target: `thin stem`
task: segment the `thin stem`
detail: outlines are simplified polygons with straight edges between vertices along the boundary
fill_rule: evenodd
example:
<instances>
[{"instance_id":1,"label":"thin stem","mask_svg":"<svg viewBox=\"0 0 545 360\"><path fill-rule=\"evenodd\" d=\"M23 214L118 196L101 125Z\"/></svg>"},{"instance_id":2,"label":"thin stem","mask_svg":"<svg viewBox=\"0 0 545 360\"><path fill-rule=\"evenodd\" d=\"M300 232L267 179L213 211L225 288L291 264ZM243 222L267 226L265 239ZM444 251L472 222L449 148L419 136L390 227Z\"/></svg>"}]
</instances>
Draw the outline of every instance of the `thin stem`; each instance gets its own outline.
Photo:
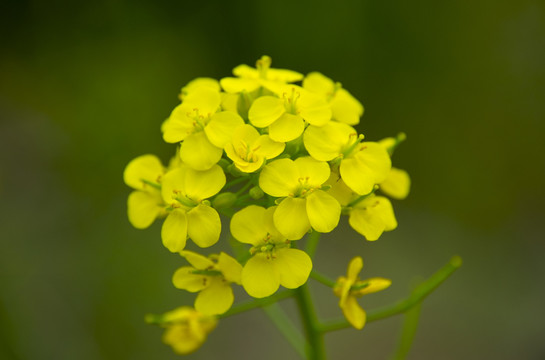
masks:
<instances>
[{"instance_id":1,"label":"thin stem","mask_svg":"<svg viewBox=\"0 0 545 360\"><path fill-rule=\"evenodd\" d=\"M405 317L400 337L398 343L396 351L391 360L402 360L406 358L408 354L412 344L418 325L419 318L422 302L420 302L405 313Z\"/></svg>"},{"instance_id":2,"label":"thin stem","mask_svg":"<svg viewBox=\"0 0 545 360\"><path fill-rule=\"evenodd\" d=\"M306 249L305 249L308 255L312 258L313 258L317 248L319 241L321 233L320 233L316 231L312 231L308 236L306 245Z\"/></svg>"},{"instance_id":3,"label":"thin stem","mask_svg":"<svg viewBox=\"0 0 545 360\"><path fill-rule=\"evenodd\" d=\"M319 329L319 325L307 284L305 284L295 290L295 297L298 308L301 315L304 329L308 343L306 350L308 360L325 360L325 350L323 334Z\"/></svg>"},{"instance_id":4,"label":"thin stem","mask_svg":"<svg viewBox=\"0 0 545 360\"><path fill-rule=\"evenodd\" d=\"M248 176L244 176L237 178L225 184L223 188L227 189L246 180L248 179Z\"/></svg>"},{"instance_id":5,"label":"thin stem","mask_svg":"<svg viewBox=\"0 0 545 360\"><path fill-rule=\"evenodd\" d=\"M277 303L273 303L273 304L263 307L263 309L266 314L273 323L280 331L284 336L288 342L292 345L298 354L303 358L305 357L305 349L307 345L305 340L301 333L295 326L291 320Z\"/></svg>"},{"instance_id":6,"label":"thin stem","mask_svg":"<svg viewBox=\"0 0 545 360\"><path fill-rule=\"evenodd\" d=\"M240 190L235 193L235 194L237 197L244 193L251 185L252 187L252 182L250 181L248 181Z\"/></svg>"},{"instance_id":7,"label":"thin stem","mask_svg":"<svg viewBox=\"0 0 545 360\"><path fill-rule=\"evenodd\" d=\"M406 298L394 304L370 311L367 314L367 323L379 320L403 313L410 309L422 301L451 275L462 265L462 259L458 256L453 256L450 261L425 281L415 288L413 292ZM327 332L339 330L350 327L350 324L344 319L340 320L336 320L324 323L320 329L323 332Z\"/></svg>"},{"instance_id":8,"label":"thin stem","mask_svg":"<svg viewBox=\"0 0 545 360\"><path fill-rule=\"evenodd\" d=\"M328 287L332 288L335 286L336 282L330 279L324 275L314 270L311 271L310 277Z\"/></svg>"},{"instance_id":9,"label":"thin stem","mask_svg":"<svg viewBox=\"0 0 545 360\"><path fill-rule=\"evenodd\" d=\"M286 290L275 294L265 298L259 299L254 299L239 303L233 306L230 310L223 314L218 316L219 318L223 318L238 314L244 312L258 308L267 306L275 303L281 300L289 298L294 295L295 291L291 290Z\"/></svg>"}]
</instances>

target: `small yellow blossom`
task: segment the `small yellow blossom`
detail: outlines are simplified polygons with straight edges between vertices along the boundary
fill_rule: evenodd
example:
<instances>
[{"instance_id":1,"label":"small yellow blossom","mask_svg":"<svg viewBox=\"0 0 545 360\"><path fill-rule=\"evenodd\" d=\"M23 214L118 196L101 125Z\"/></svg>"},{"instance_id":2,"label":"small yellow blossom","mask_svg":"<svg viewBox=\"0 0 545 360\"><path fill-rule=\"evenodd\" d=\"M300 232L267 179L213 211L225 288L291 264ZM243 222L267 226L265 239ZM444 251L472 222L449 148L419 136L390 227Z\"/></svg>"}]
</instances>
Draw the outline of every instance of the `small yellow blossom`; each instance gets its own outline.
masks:
<instances>
[{"instance_id":1,"label":"small yellow blossom","mask_svg":"<svg viewBox=\"0 0 545 360\"><path fill-rule=\"evenodd\" d=\"M161 191L164 201L171 206L171 210L163 225L161 234L164 246L172 252L178 252L184 249L188 235L199 247L210 247L219 240L221 229L221 223L219 215L215 209L205 200L215 195L225 186L226 179L222 169L217 165L215 165L207 171L197 171L185 166L169 171L164 177Z\"/></svg>"},{"instance_id":2,"label":"small yellow blossom","mask_svg":"<svg viewBox=\"0 0 545 360\"><path fill-rule=\"evenodd\" d=\"M388 198L372 194L354 205L350 211L349 219L349 223L352 228L362 235L369 241L373 241L378 239L384 231L390 231L397 228L397 223L391 202Z\"/></svg>"},{"instance_id":3,"label":"small yellow blossom","mask_svg":"<svg viewBox=\"0 0 545 360\"><path fill-rule=\"evenodd\" d=\"M357 125L364 111L363 105L338 83L334 83L332 80L318 72L313 72L308 74L303 81L303 87L311 92L319 94L325 97L331 107L332 113L332 119L341 122L351 125Z\"/></svg>"},{"instance_id":4,"label":"small yellow blossom","mask_svg":"<svg viewBox=\"0 0 545 360\"><path fill-rule=\"evenodd\" d=\"M356 130L347 124L335 122L330 122L321 127L309 126L303 136L305 148L313 158L322 161L329 161L340 158L339 172L343 180L352 190L360 195L364 195L370 193L375 185L383 181L386 177L391 167L391 161L387 151L377 142L362 142L363 135L358 136Z\"/></svg>"},{"instance_id":5,"label":"small yellow blossom","mask_svg":"<svg viewBox=\"0 0 545 360\"><path fill-rule=\"evenodd\" d=\"M336 296L340 297L339 305L345 317L355 329L362 329L366 321L366 313L357 302L356 298L368 294L380 291L388 288L391 284L391 280L378 277L371 278L364 280L360 280L359 273L363 267L363 259L359 256L352 259L349 264L346 277L342 276L339 277L333 290Z\"/></svg>"},{"instance_id":6,"label":"small yellow blossom","mask_svg":"<svg viewBox=\"0 0 545 360\"><path fill-rule=\"evenodd\" d=\"M295 139L303 133L305 126L305 122L317 126L322 126L331 120L331 110L329 105L320 97L315 95L296 85L288 85L280 87L278 91L281 98L270 96L263 96L256 99L253 103L249 110L248 117L250 122L255 126L261 128L268 127L270 137L275 141L287 142Z\"/></svg>"},{"instance_id":7,"label":"small yellow blossom","mask_svg":"<svg viewBox=\"0 0 545 360\"><path fill-rule=\"evenodd\" d=\"M380 190L389 196L395 199L401 200L405 199L408 195L410 191L410 178L408 173L404 170L392 167L385 180L379 184Z\"/></svg>"},{"instance_id":8,"label":"small yellow blossom","mask_svg":"<svg viewBox=\"0 0 545 360\"><path fill-rule=\"evenodd\" d=\"M241 275L242 267L235 259L223 252L218 255L212 255L206 257L194 252L188 251L181 251L180 254L192 265L179 268L174 274L172 280L175 287L181 289L191 292L199 292L194 305L196 310L203 314L210 315L216 315L225 313L233 304L234 298L231 283L241 284Z\"/></svg>"},{"instance_id":9,"label":"small yellow blossom","mask_svg":"<svg viewBox=\"0 0 545 360\"><path fill-rule=\"evenodd\" d=\"M290 243L275 227L273 223L273 217L276 207L266 209L259 206L251 205L236 213L232 218L230 226L231 234L240 242L253 245L251 252L253 256L246 263L242 271L242 285L249 295L256 298L266 297L276 292L280 285L292 289L303 285L307 280L312 268L312 262L309 256L302 250L290 248Z\"/></svg>"},{"instance_id":10,"label":"small yellow blossom","mask_svg":"<svg viewBox=\"0 0 545 360\"><path fill-rule=\"evenodd\" d=\"M270 139L269 135L260 135L256 129L250 125L246 124L235 129L231 142L225 147L225 153L233 162L240 171L248 173L254 172L260 168L266 159L271 159L281 154L285 147L284 142L276 142Z\"/></svg>"},{"instance_id":11,"label":"small yellow blossom","mask_svg":"<svg viewBox=\"0 0 545 360\"><path fill-rule=\"evenodd\" d=\"M274 215L274 223L277 229L289 240L296 240L302 238L312 227L315 231L326 233L332 231L337 225L339 221L341 208L338 201L321 188L330 176L330 166L325 162L321 162L307 156L298 158L294 161L287 159L281 159L273 161L265 166L260 174L259 185L264 192L275 197L284 197Z\"/></svg>"},{"instance_id":12,"label":"small yellow blossom","mask_svg":"<svg viewBox=\"0 0 545 360\"><path fill-rule=\"evenodd\" d=\"M238 78L228 77L221 79L220 83L223 89L228 93L253 92L261 87L269 89L274 88L282 84L295 82L303 79L303 75L295 71L283 69L275 69L270 67L272 61L269 56L264 56L256 62L256 69L246 65L240 65L233 69L233 74Z\"/></svg>"},{"instance_id":13,"label":"small yellow blossom","mask_svg":"<svg viewBox=\"0 0 545 360\"><path fill-rule=\"evenodd\" d=\"M163 337L163 343L171 346L174 352L180 355L185 355L193 352L199 348L205 341L208 335L217 325L217 320L215 317L204 315L190 307L184 306L164 314L163 318L165 330Z\"/></svg>"},{"instance_id":14,"label":"small yellow blossom","mask_svg":"<svg viewBox=\"0 0 545 360\"><path fill-rule=\"evenodd\" d=\"M126 184L136 190L128 196L128 217L130 222L135 228L142 229L149 227L157 217L162 216L166 214L165 210L166 206L161 196L161 190L160 192L162 178L166 171L160 160L154 155L143 155L134 159L126 166L123 177Z\"/></svg>"},{"instance_id":15,"label":"small yellow blossom","mask_svg":"<svg viewBox=\"0 0 545 360\"><path fill-rule=\"evenodd\" d=\"M229 141L235 128L245 123L237 113L230 111L220 111L221 97L220 92L204 85L194 89L184 97L184 101L174 109L170 117L162 126L164 141L171 143L181 142L180 155L184 163L196 170L207 170L219 161L223 152L223 148Z\"/></svg>"}]
</instances>

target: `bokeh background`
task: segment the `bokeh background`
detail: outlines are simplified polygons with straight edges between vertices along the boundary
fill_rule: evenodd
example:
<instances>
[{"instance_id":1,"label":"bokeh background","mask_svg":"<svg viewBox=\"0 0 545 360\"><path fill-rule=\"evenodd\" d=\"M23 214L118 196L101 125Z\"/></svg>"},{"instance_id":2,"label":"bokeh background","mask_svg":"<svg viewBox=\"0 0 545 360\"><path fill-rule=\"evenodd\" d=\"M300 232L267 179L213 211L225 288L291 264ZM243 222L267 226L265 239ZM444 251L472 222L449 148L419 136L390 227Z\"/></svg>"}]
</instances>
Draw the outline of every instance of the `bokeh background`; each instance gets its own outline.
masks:
<instances>
[{"instance_id":1,"label":"bokeh background","mask_svg":"<svg viewBox=\"0 0 545 360\"><path fill-rule=\"evenodd\" d=\"M160 341L161 329L143 323L144 313L158 313L192 302L192 296L173 288L169 277L184 260L171 254L160 244L160 223L142 232L132 228L125 217L128 189L122 182L123 167L135 156L154 152L166 161L175 149L162 141L159 126L176 104L180 87L197 76L225 77L240 63L253 64L263 53L272 56L274 66L306 73L317 70L340 82L366 105L366 112L358 129L373 141L405 131L409 138L394 155L394 164L411 172L413 185L409 199L394 204L400 227L371 244L346 228L323 238L314 266L332 277L342 274L350 257L361 254L365 262L364 276L386 276L395 282L388 291L365 298L360 302L369 309L405 296L415 282L430 275L456 253L464 258L464 266L425 301L410 359L544 359L545 247L545 6L541 0L457 2L417 1L167 1L7 1L0 4L0 359L175 359L173 352ZM206 344L189 359L296 359L296 354L259 310L221 321ZM402 317L367 325L363 331L345 330L326 336L330 359L360 358L385 360L394 348ZM335 298L319 284L311 284L322 317L339 317ZM297 322L292 303L282 304Z\"/></svg>"}]
</instances>

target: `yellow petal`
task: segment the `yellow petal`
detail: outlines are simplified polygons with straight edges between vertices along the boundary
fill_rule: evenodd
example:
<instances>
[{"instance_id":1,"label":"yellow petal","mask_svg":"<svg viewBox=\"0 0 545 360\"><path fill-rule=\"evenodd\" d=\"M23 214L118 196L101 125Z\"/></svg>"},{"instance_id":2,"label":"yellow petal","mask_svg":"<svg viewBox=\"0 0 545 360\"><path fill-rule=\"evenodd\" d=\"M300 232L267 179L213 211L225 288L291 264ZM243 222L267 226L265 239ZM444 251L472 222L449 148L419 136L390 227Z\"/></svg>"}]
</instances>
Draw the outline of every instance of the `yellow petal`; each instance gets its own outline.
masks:
<instances>
[{"instance_id":1,"label":"yellow petal","mask_svg":"<svg viewBox=\"0 0 545 360\"><path fill-rule=\"evenodd\" d=\"M319 187L329 179L330 175L330 168L327 163L322 161L318 161L311 157L306 156L297 158L294 162L299 172L299 176L307 181L307 184L313 187Z\"/></svg>"},{"instance_id":2,"label":"yellow petal","mask_svg":"<svg viewBox=\"0 0 545 360\"><path fill-rule=\"evenodd\" d=\"M226 177L221 167L217 165L213 165L210 169L203 171L198 171L191 169L187 169L185 173L184 192L190 198L198 202L211 197L217 194L222 189L226 182Z\"/></svg>"},{"instance_id":3,"label":"yellow petal","mask_svg":"<svg viewBox=\"0 0 545 360\"><path fill-rule=\"evenodd\" d=\"M195 170L208 170L220 160L223 152L222 148L214 146L208 139L206 135L203 131L201 131L187 137L181 146L180 153L183 162Z\"/></svg>"},{"instance_id":4,"label":"yellow petal","mask_svg":"<svg viewBox=\"0 0 545 360\"><path fill-rule=\"evenodd\" d=\"M186 259L195 269L203 270L211 268L215 266L215 263L210 259L202 255L192 251L185 250L180 252L180 255Z\"/></svg>"},{"instance_id":5,"label":"yellow petal","mask_svg":"<svg viewBox=\"0 0 545 360\"><path fill-rule=\"evenodd\" d=\"M269 135L272 140L279 142L287 142L293 140L297 138L303 133L304 129L304 122L302 117L298 115L294 115L289 113L284 113L275 121L269 126Z\"/></svg>"},{"instance_id":6,"label":"yellow petal","mask_svg":"<svg viewBox=\"0 0 545 360\"><path fill-rule=\"evenodd\" d=\"M177 203L174 199L181 192L184 197L186 185L185 184L186 173L188 168L184 166L181 167L174 169L168 172L164 175L162 183L161 192L163 199L167 204Z\"/></svg>"},{"instance_id":7,"label":"yellow petal","mask_svg":"<svg viewBox=\"0 0 545 360\"><path fill-rule=\"evenodd\" d=\"M214 114L208 124L205 128L205 132L209 141L217 147L222 148L229 142L230 142L234 131L238 126L244 125L244 121L237 113L229 111L222 111Z\"/></svg>"},{"instance_id":8,"label":"yellow petal","mask_svg":"<svg viewBox=\"0 0 545 360\"><path fill-rule=\"evenodd\" d=\"M259 77L259 73L256 69L249 66L245 64L240 64L242 65L239 65L233 69L233 74L236 76L244 78L249 78L253 79Z\"/></svg>"},{"instance_id":9,"label":"yellow petal","mask_svg":"<svg viewBox=\"0 0 545 360\"><path fill-rule=\"evenodd\" d=\"M164 222L162 228L161 234L163 245L169 250L174 253L179 252L183 250L185 246L187 237L187 217L185 211L176 209L174 209L167 217Z\"/></svg>"},{"instance_id":10,"label":"yellow petal","mask_svg":"<svg viewBox=\"0 0 545 360\"><path fill-rule=\"evenodd\" d=\"M303 75L297 72L291 70L271 68L267 70L267 79L272 81L290 83L299 81L303 79Z\"/></svg>"},{"instance_id":11,"label":"yellow petal","mask_svg":"<svg viewBox=\"0 0 545 360\"><path fill-rule=\"evenodd\" d=\"M184 104L180 104L173 110L170 116L162 125L161 130L163 133L163 140L169 143L174 143L182 141L191 134L195 131L194 120L187 114L191 114L193 110Z\"/></svg>"},{"instance_id":12,"label":"yellow petal","mask_svg":"<svg viewBox=\"0 0 545 360\"><path fill-rule=\"evenodd\" d=\"M365 287L360 290L356 291L356 295L360 296L381 291L387 288L391 285L392 281L389 279L387 279L379 277L373 277L375 278L371 278L357 282L360 283L368 283L368 286Z\"/></svg>"},{"instance_id":13,"label":"yellow petal","mask_svg":"<svg viewBox=\"0 0 545 360\"><path fill-rule=\"evenodd\" d=\"M266 254L262 253L258 253L248 260L242 271L242 284L247 293L251 296L257 298L262 298L273 294L278 288L280 284L280 276L276 270L271 259L268 259Z\"/></svg>"},{"instance_id":14,"label":"yellow petal","mask_svg":"<svg viewBox=\"0 0 545 360\"><path fill-rule=\"evenodd\" d=\"M281 248L275 252L276 258L272 261L275 267L280 276L280 284L287 288L293 289L305 284L312 269L312 262L309 256L304 251L290 248Z\"/></svg>"},{"instance_id":15,"label":"yellow petal","mask_svg":"<svg viewBox=\"0 0 545 360\"><path fill-rule=\"evenodd\" d=\"M230 285L219 277L211 277L211 281L209 285L199 293L195 301L195 309L205 315L215 315L222 314L228 310L231 306L233 304L234 298L232 289Z\"/></svg>"},{"instance_id":16,"label":"yellow petal","mask_svg":"<svg viewBox=\"0 0 545 360\"><path fill-rule=\"evenodd\" d=\"M293 161L289 159L281 159L270 162L262 170L259 179L259 185L264 192L272 196L279 197L283 197L292 194L296 191L299 184L298 180L299 178L299 172Z\"/></svg>"},{"instance_id":17,"label":"yellow petal","mask_svg":"<svg viewBox=\"0 0 545 360\"><path fill-rule=\"evenodd\" d=\"M133 191L128 198L128 217L131 224L138 229L143 229L149 227L163 210L162 200L157 189L155 192Z\"/></svg>"},{"instance_id":18,"label":"yellow petal","mask_svg":"<svg viewBox=\"0 0 545 360\"><path fill-rule=\"evenodd\" d=\"M320 97L307 93L302 93L301 97L298 102L298 108L300 112L301 117L306 121L311 124L317 126L322 126L331 120L332 113L330 105L326 101Z\"/></svg>"},{"instance_id":19,"label":"yellow petal","mask_svg":"<svg viewBox=\"0 0 545 360\"><path fill-rule=\"evenodd\" d=\"M372 191L375 184L375 178L372 170L357 158L347 158L342 160L339 171L343 180L348 187L359 195L364 195L369 193Z\"/></svg>"},{"instance_id":20,"label":"yellow petal","mask_svg":"<svg viewBox=\"0 0 545 360\"><path fill-rule=\"evenodd\" d=\"M240 242L256 245L262 242L267 235L266 229L264 225L264 221L266 212L265 208L254 205L250 205L234 214L231 220L230 227L231 234Z\"/></svg>"},{"instance_id":21,"label":"yellow petal","mask_svg":"<svg viewBox=\"0 0 545 360\"><path fill-rule=\"evenodd\" d=\"M401 200L406 198L408 196L410 189L410 178L407 172L403 170L392 167L385 180L380 183L380 190L392 198Z\"/></svg>"},{"instance_id":22,"label":"yellow petal","mask_svg":"<svg viewBox=\"0 0 545 360\"><path fill-rule=\"evenodd\" d=\"M353 327L357 329L361 329L364 327L366 320L366 315L365 311L361 308L357 302L355 297L349 296L346 300L342 309L343 313L345 317L350 323Z\"/></svg>"},{"instance_id":23,"label":"yellow petal","mask_svg":"<svg viewBox=\"0 0 545 360\"><path fill-rule=\"evenodd\" d=\"M361 145L361 150L357 152L354 156L372 171L369 175L374 177L374 183L379 183L385 180L391 168L391 159L386 149L376 142L363 142Z\"/></svg>"},{"instance_id":24,"label":"yellow petal","mask_svg":"<svg viewBox=\"0 0 545 360\"><path fill-rule=\"evenodd\" d=\"M349 264L347 271L347 280L350 284L351 287L354 282L355 282L357 278L363 267L363 261L361 257L357 256L352 259Z\"/></svg>"},{"instance_id":25,"label":"yellow petal","mask_svg":"<svg viewBox=\"0 0 545 360\"><path fill-rule=\"evenodd\" d=\"M380 236L386 229L386 224L379 212L375 212L374 209L364 208L355 208L350 212L349 219L349 223L352 228L365 237L368 241L373 241L377 240Z\"/></svg>"},{"instance_id":26,"label":"yellow petal","mask_svg":"<svg viewBox=\"0 0 545 360\"><path fill-rule=\"evenodd\" d=\"M211 78L201 77L202 78L197 78L191 81L181 89L181 97L182 99L190 93L196 89L201 87L205 87L209 88L214 91L219 92L220 88L219 82L215 79Z\"/></svg>"},{"instance_id":27,"label":"yellow petal","mask_svg":"<svg viewBox=\"0 0 545 360\"><path fill-rule=\"evenodd\" d=\"M300 239L309 231L311 226L308 217L306 209L306 199L300 198L296 198L286 197L279 205L274 213L274 224L280 233L290 240L296 240Z\"/></svg>"},{"instance_id":28,"label":"yellow petal","mask_svg":"<svg viewBox=\"0 0 545 360\"><path fill-rule=\"evenodd\" d=\"M303 81L303 87L307 90L316 93L327 95L332 95L335 89L335 85L333 81L329 78L318 72L312 72L307 75Z\"/></svg>"},{"instance_id":29,"label":"yellow petal","mask_svg":"<svg viewBox=\"0 0 545 360\"><path fill-rule=\"evenodd\" d=\"M160 179L165 171L161 161L154 155L149 154L147 155L143 155L136 158L129 162L124 171L123 177L126 184L131 187L138 190L149 190L151 186L143 181L148 181L156 184L160 183Z\"/></svg>"},{"instance_id":30,"label":"yellow petal","mask_svg":"<svg viewBox=\"0 0 545 360\"><path fill-rule=\"evenodd\" d=\"M223 89L228 93L238 93L243 91L248 92L252 92L260 87L260 83L255 79L236 78L232 77L227 77L220 80L220 83Z\"/></svg>"},{"instance_id":31,"label":"yellow petal","mask_svg":"<svg viewBox=\"0 0 545 360\"><path fill-rule=\"evenodd\" d=\"M255 152L258 156L263 157L267 159L271 159L279 155L284 151L285 147L285 142L278 142L274 141L267 135L261 135L253 144L252 148L256 149Z\"/></svg>"},{"instance_id":32,"label":"yellow petal","mask_svg":"<svg viewBox=\"0 0 545 360\"><path fill-rule=\"evenodd\" d=\"M269 96L262 96L254 101L252 105L249 110L248 116L249 120L254 126L262 128L268 126L278 119L285 111L283 100L275 97Z\"/></svg>"},{"instance_id":33,"label":"yellow petal","mask_svg":"<svg viewBox=\"0 0 545 360\"><path fill-rule=\"evenodd\" d=\"M209 247L215 244L219 239L221 231L221 223L219 215L216 210L206 205L200 204L187 213L187 221L188 219L187 231L190 238L201 248Z\"/></svg>"},{"instance_id":34,"label":"yellow petal","mask_svg":"<svg viewBox=\"0 0 545 360\"><path fill-rule=\"evenodd\" d=\"M307 196L306 200L306 209L310 224L311 224L312 228L319 232L326 233L331 231L337 227L340 217L341 211L341 207L337 200L322 190L318 190Z\"/></svg>"},{"instance_id":35,"label":"yellow petal","mask_svg":"<svg viewBox=\"0 0 545 360\"><path fill-rule=\"evenodd\" d=\"M194 268L192 267L182 267L177 269L173 276L172 280L173 284L176 288L185 290L191 292L197 292L203 290L207 285L203 278L206 278L202 275L193 274Z\"/></svg>"},{"instance_id":36,"label":"yellow petal","mask_svg":"<svg viewBox=\"0 0 545 360\"><path fill-rule=\"evenodd\" d=\"M360 122L360 118L363 114L364 110L363 105L347 91L341 88L342 89L338 89L333 100L331 104L332 118L339 122L344 123L351 125L356 125Z\"/></svg>"},{"instance_id":37,"label":"yellow petal","mask_svg":"<svg viewBox=\"0 0 545 360\"><path fill-rule=\"evenodd\" d=\"M343 149L350 140L354 141L357 136L356 130L350 126L345 124L334 122L329 122L322 127L312 126L312 125L307 128L303 136L305 147L311 156L320 161L329 161L341 155Z\"/></svg>"},{"instance_id":38,"label":"yellow petal","mask_svg":"<svg viewBox=\"0 0 545 360\"><path fill-rule=\"evenodd\" d=\"M220 270L227 281L241 285L241 277L242 267L240 263L235 259L222 251L219 256L217 266L218 270Z\"/></svg>"},{"instance_id":39,"label":"yellow petal","mask_svg":"<svg viewBox=\"0 0 545 360\"><path fill-rule=\"evenodd\" d=\"M221 103L221 97L219 91L212 89L208 87L198 87L193 90L184 98L183 105L190 109L197 109L199 115L205 118L209 117L217 111Z\"/></svg>"}]
</instances>

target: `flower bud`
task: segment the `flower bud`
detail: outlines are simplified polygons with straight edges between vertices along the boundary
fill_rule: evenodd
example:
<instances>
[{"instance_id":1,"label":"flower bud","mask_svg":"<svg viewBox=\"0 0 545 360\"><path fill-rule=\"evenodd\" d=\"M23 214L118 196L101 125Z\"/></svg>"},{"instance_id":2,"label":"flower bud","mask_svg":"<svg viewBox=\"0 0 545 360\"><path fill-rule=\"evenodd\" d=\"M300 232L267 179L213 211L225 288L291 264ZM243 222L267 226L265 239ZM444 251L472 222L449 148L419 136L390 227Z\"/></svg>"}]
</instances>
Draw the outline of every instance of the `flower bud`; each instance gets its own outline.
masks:
<instances>
[{"instance_id":1,"label":"flower bud","mask_svg":"<svg viewBox=\"0 0 545 360\"><path fill-rule=\"evenodd\" d=\"M234 193L230 192L224 192L226 193L221 193L215 197L215 198L212 203L214 208L218 209L223 208L228 208L232 206L235 202L237 199L237 197Z\"/></svg>"}]
</instances>

